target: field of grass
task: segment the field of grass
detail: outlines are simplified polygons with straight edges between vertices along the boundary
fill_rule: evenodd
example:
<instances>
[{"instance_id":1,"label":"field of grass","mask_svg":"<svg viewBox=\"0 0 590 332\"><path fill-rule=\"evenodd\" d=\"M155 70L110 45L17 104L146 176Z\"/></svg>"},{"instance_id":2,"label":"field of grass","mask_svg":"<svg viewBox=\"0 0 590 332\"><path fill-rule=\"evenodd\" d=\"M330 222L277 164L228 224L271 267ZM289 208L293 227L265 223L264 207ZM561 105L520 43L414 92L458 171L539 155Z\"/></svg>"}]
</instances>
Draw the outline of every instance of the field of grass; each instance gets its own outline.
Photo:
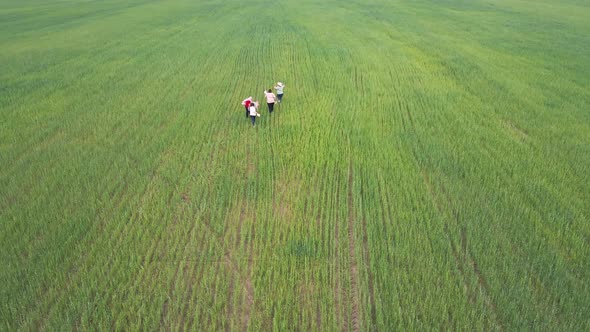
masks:
<instances>
[{"instance_id":1,"label":"field of grass","mask_svg":"<svg viewBox=\"0 0 590 332\"><path fill-rule=\"evenodd\" d=\"M417 0L131 0L77 1L5 0L0 3L0 300L0 330L179 329L247 331L318 330L386 331L401 330L590 330L590 3L578 0ZM285 100L270 117L264 104L256 128L251 127L239 102L251 95L263 102L262 90L279 80L286 83Z\"/></svg>"}]
</instances>

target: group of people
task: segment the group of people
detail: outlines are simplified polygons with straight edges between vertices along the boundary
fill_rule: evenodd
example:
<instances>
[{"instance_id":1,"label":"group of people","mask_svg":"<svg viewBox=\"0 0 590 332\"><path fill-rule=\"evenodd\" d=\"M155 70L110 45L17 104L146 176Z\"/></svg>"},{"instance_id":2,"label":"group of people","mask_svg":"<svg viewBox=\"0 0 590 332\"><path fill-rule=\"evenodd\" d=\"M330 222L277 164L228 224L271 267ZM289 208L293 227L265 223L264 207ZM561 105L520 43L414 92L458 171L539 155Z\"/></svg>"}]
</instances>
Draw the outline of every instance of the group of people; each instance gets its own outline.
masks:
<instances>
[{"instance_id":1,"label":"group of people","mask_svg":"<svg viewBox=\"0 0 590 332\"><path fill-rule=\"evenodd\" d=\"M277 82L274 88L276 91L276 96L272 91L272 89L264 90L264 93L267 104L268 105L269 115L273 113L275 103L281 103L284 93L284 89L285 85L281 82ZM258 113L259 103L258 101L253 101L251 96L241 102L245 108L246 112L246 117L251 119L252 126L255 126L256 118L260 116L260 113Z\"/></svg>"}]
</instances>

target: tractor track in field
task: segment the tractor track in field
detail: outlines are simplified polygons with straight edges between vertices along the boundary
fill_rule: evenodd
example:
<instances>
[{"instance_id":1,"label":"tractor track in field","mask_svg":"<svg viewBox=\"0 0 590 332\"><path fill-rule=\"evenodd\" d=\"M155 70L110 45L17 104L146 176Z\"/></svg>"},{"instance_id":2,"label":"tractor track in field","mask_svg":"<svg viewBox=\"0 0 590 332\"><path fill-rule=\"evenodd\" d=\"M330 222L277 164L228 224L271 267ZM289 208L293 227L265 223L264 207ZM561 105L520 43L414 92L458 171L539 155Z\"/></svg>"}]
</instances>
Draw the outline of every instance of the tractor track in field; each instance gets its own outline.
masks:
<instances>
[{"instance_id":1,"label":"tractor track in field","mask_svg":"<svg viewBox=\"0 0 590 332\"><path fill-rule=\"evenodd\" d=\"M191 271L188 271L190 266L189 266L191 261L187 261L183 268L183 278L186 282L187 287L185 299L184 304L182 311L180 325L179 329L182 330L186 327L186 320L192 297L193 289L200 281L202 277L204 270L204 266L199 267L198 262L194 262L194 266ZM203 247L207 241L204 241L206 236L205 232L201 232L201 238L197 243L202 244L197 248L197 252L202 252ZM191 226L191 230L188 234L192 233L192 230L197 222L193 222L193 225ZM203 261L202 266L206 263ZM187 246L190 241L187 241Z\"/></svg>"},{"instance_id":2,"label":"tractor track in field","mask_svg":"<svg viewBox=\"0 0 590 332\"><path fill-rule=\"evenodd\" d=\"M215 231L210 224L210 215L198 209L192 215L189 229L184 236L183 246L174 253L179 253L183 256L177 260L177 265L168 288L168 297L162 305L159 324L160 330L172 330L171 325L166 326L166 319L168 315L169 305L178 280L184 280L184 284L185 290L181 293L185 294L182 298L179 320L174 321L177 323L175 329L180 330L191 330L196 313L189 314L194 288L199 286L204 274L208 260L206 259L186 259L185 257L190 250L191 236L197 231L199 238L195 240L196 245L192 248L197 255L205 250L205 238L210 233L218 237ZM181 207L173 217L172 223L172 227L176 228L178 224L179 214L183 217L185 209L191 201L189 194L192 185L188 185L181 193L180 198L180 203ZM195 201L201 201L206 195L207 191L200 191L200 196ZM208 193L211 193L210 182L205 184L209 189ZM207 231L199 231L194 229L204 228ZM209 156L211 158L215 149L212 149ZM195 227L198 225L202 227Z\"/></svg>"},{"instance_id":3,"label":"tractor track in field","mask_svg":"<svg viewBox=\"0 0 590 332\"><path fill-rule=\"evenodd\" d=\"M425 184L435 207L439 214L444 215L446 210L440 196L442 196L442 200L446 202L456 226L460 228L460 251L458 248L451 233L448 222L444 223L443 229L451 247L451 252L461 275L463 284L468 293L468 300L471 304L475 303L478 297L477 289L470 287L468 271L469 269L477 279L477 287L481 292L482 296L482 300L492 315L492 318L500 331L505 331L504 327L498 313L497 307L491 298L489 286L484 276L481 272L475 260L469 252L465 227L460 225L460 219L459 212L453 207L453 203L443 184L438 192L434 186L426 170L420 169ZM422 142L418 139L419 149L424 150ZM408 116L411 117L408 111Z\"/></svg>"},{"instance_id":4,"label":"tractor track in field","mask_svg":"<svg viewBox=\"0 0 590 332\"><path fill-rule=\"evenodd\" d=\"M364 258L367 263L367 270L369 293L370 309L372 328L373 331L377 331L377 325L376 308L375 301L374 282L374 278L370 263L371 261L371 257L368 242L367 222L364 209L362 211L362 229ZM361 193L360 197L364 197L364 184L361 176Z\"/></svg>"},{"instance_id":5,"label":"tractor track in field","mask_svg":"<svg viewBox=\"0 0 590 332\"><path fill-rule=\"evenodd\" d=\"M389 235L389 231L388 229L387 222L385 221L392 220L393 220L393 214L392 216L391 211L388 207L386 210L386 206L389 207L387 203L387 198L385 193L381 185L381 180L377 181L377 185L379 196L380 197L379 202L381 210L381 217L383 221L383 234ZM390 255L387 255L386 258L389 264L393 264L392 263Z\"/></svg>"},{"instance_id":6,"label":"tractor track in field","mask_svg":"<svg viewBox=\"0 0 590 332\"><path fill-rule=\"evenodd\" d=\"M348 174L348 243L348 251L350 264L349 268L350 288L351 318L354 332L360 332L359 309L359 294L358 290L359 282L359 274L354 250L356 245L354 230L354 224L356 217L354 207L353 188L354 176L353 165L352 161L349 161Z\"/></svg>"},{"instance_id":7,"label":"tractor track in field","mask_svg":"<svg viewBox=\"0 0 590 332\"><path fill-rule=\"evenodd\" d=\"M319 182L315 182L318 184L319 201L317 205L316 223L317 229L321 229L322 205L323 207L324 202L323 201L323 192L324 180L325 176L321 176L317 181ZM326 167L326 165L325 164L322 168L322 169ZM317 174L316 177L317 179Z\"/></svg>"},{"instance_id":8,"label":"tractor track in field","mask_svg":"<svg viewBox=\"0 0 590 332\"><path fill-rule=\"evenodd\" d=\"M167 331L171 331L170 327L168 326L164 326L164 323L168 313L169 301L169 299L166 299L163 304L162 309L162 311L160 317L159 329L162 331L163 330L169 332Z\"/></svg>"},{"instance_id":9,"label":"tractor track in field","mask_svg":"<svg viewBox=\"0 0 590 332\"><path fill-rule=\"evenodd\" d=\"M248 247L248 260L246 276L242 275L246 291L246 304L245 302L246 309L242 317L242 331L247 331L251 318L252 309L254 305L254 289L252 280L253 266L254 240L255 242L256 234L255 228L256 222L256 215L253 210L251 215L252 219L251 230L250 229L251 236L249 240Z\"/></svg>"},{"instance_id":10,"label":"tractor track in field","mask_svg":"<svg viewBox=\"0 0 590 332\"><path fill-rule=\"evenodd\" d=\"M225 264L226 268L231 271L232 274L238 276L239 279L243 279L238 267L237 262L233 254L231 249L227 249L223 256L223 260L218 262L215 274L217 276L222 265ZM209 235L213 237L216 243L221 244L223 239L215 230L211 224L211 222L208 218L204 218L202 224L205 229L205 231L201 233L203 238L199 241L205 243L204 238ZM229 301L228 308L228 312L227 316L229 322L233 316L234 307L231 300L235 291L236 278L232 278L230 284L228 291L228 297ZM194 325L194 314L188 318L188 322L186 324L186 329L191 330ZM241 206L240 219L242 223L245 216L245 207ZM196 280L201 280L203 274L204 268L201 268L199 276ZM205 308L201 307L200 311L201 317L206 313ZM182 315L183 322L180 327L184 327L184 321L186 317L186 313ZM226 325L224 330L231 330L231 325ZM227 234L228 228L226 224L223 237ZM207 324L211 324L211 317L208 317ZM188 301L186 302L185 311L190 301L190 296ZM215 294L216 287L213 287L212 293ZM253 296L253 291L248 294ZM251 289L246 288L247 291L251 291Z\"/></svg>"},{"instance_id":11,"label":"tractor track in field","mask_svg":"<svg viewBox=\"0 0 590 332\"><path fill-rule=\"evenodd\" d=\"M232 300L234 295L235 289L235 278L230 278L230 282L227 293L228 304L227 305L226 319L225 320L227 325L225 325L224 330L227 331L231 331L231 317L233 317L234 309L233 302ZM229 250L227 250L224 254L223 262L228 270L232 269L231 265L232 263ZM224 228L223 235L224 239L227 236L229 227L229 222L226 221Z\"/></svg>"},{"instance_id":12,"label":"tractor track in field","mask_svg":"<svg viewBox=\"0 0 590 332\"><path fill-rule=\"evenodd\" d=\"M208 313L208 308L204 306L200 306L199 314L198 317L202 317L201 323L204 322L204 318L207 317L206 324L200 326L206 326L211 328L212 324L212 315ZM215 279L215 280L211 286L211 298L216 298L216 294L219 283L219 279ZM221 275L220 271L222 268L223 264L221 260L217 260L215 265L215 270L213 275L217 276ZM194 330L193 326L195 321L195 315L191 315L187 326L187 330ZM217 240L218 238L221 242L222 236L217 236ZM216 325L214 329L219 329L218 325ZM218 320L214 323L218 324ZM196 306L195 311L198 306Z\"/></svg>"},{"instance_id":13,"label":"tractor track in field","mask_svg":"<svg viewBox=\"0 0 590 332\"><path fill-rule=\"evenodd\" d=\"M406 109L406 113L408 117L410 124L412 128L415 128L414 121L411 113L409 109L407 107Z\"/></svg>"},{"instance_id":14,"label":"tractor track in field","mask_svg":"<svg viewBox=\"0 0 590 332\"><path fill-rule=\"evenodd\" d=\"M181 277L180 274L182 270L182 277L184 280L187 273L186 270L189 263L188 261L185 261L184 264L178 263L176 267L173 277L170 283L169 293L174 291L176 287L177 280ZM188 231L185 236L184 245L180 253L183 254L186 250L190 241L190 237L193 232L196 223L193 223L190 227ZM163 326L164 322L162 319L160 322L161 326ZM183 326L184 323L183 318L180 326ZM166 319L163 315L161 318ZM168 331L171 327L167 327ZM164 307L163 309L162 311L164 311Z\"/></svg>"},{"instance_id":15,"label":"tractor track in field","mask_svg":"<svg viewBox=\"0 0 590 332\"><path fill-rule=\"evenodd\" d=\"M228 288L228 297L227 295L228 302L228 306L226 316L226 321L227 325L225 325L225 331L231 331L231 318L233 317L234 311L233 302L233 298L235 290L235 278L231 278L229 287ZM231 264L227 262L227 257L226 260L226 264Z\"/></svg>"},{"instance_id":16,"label":"tractor track in field","mask_svg":"<svg viewBox=\"0 0 590 332\"><path fill-rule=\"evenodd\" d=\"M149 255L145 255L142 257L140 265L144 268L143 273L143 275L139 278L139 282L135 283L141 285L142 285L146 279L148 274L148 270L147 267L151 264L157 260L155 259L154 258L155 254L158 250L159 249L162 238L161 233L160 234L156 236L156 239L154 244L151 248L151 253L150 251Z\"/></svg>"},{"instance_id":17,"label":"tractor track in field","mask_svg":"<svg viewBox=\"0 0 590 332\"><path fill-rule=\"evenodd\" d=\"M184 100L190 91L193 87L194 83L197 79L197 77L196 77L193 79L185 86L180 95L180 100Z\"/></svg>"},{"instance_id":18,"label":"tractor track in field","mask_svg":"<svg viewBox=\"0 0 590 332\"><path fill-rule=\"evenodd\" d=\"M34 329L43 330L53 310L59 301L59 297L63 296L64 293L79 282L80 274L79 266L85 266L89 259L91 251L89 250L83 250L79 258L69 266L67 275L69 276L66 280L65 285L62 286L60 292L51 297L51 299L47 307L49 309L43 309L42 317L41 320L36 322L37 327ZM111 200L115 202L104 214L97 226L96 229L102 232L107 221L111 219L120 206L121 206L130 199L126 197L127 191L127 184L125 184L116 199L112 191L109 193ZM98 241L99 237L98 236L87 239L88 243L83 246L86 248L94 248L94 244ZM43 298L48 297L49 290L46 286ZM91 232L87 232L82 241L84 241ZM97 210L94 215L101 215L101 211ZM78 324L77 319L74 325Z\"/></svg>"},{"instance_id":19,"label":"tractor track in field","mask_svg":"<svg viewBox=\"0 0 590 332\"><path fill-rule=\"evenodd\" d=\"M195 266L193 270L193 276L189 283L189 288L191 296L187 297L186 305L186 309L191 309L190 305L192 300L193 287L198 287L201 282L207 264L207 260L203 260L199 270L199 265L195 261ZM188 314L188 321L185 326L187 331L191 331L193 326L196 312L194 311L190 314ZM204 244L206 241L206 234L203 234L201 240ZM204 223L205 225L209 225L208 217L206 222L205 220ZM198 275L195 279L195 274L198 269ZM203 252L202 248L197 252ZM187 317L184 314L183 317ZM216 266L219 267L219 265Z\"/></svg>"},{"instance_id":20,"label":"tractor track in field","mask_svg":"<svg viewBox=\"0 0 590 332\"><path fill-rule=\"evenodd\" d=\"M60 292L52 297L46 309L42 309L43 311L42 318L36 322L37 326L36 329L43 330L49 318L56 307L60 297L69 289L80 282L79 266L85 266L89 259L91 251L87 250L83 250L78 261L72 263L68 269L66 283ZM115 213L123 204L129 200L129 197L125 197L125 193L127 193L127 185L124 186L117 198L110 191L109 193L110 197L115 203L105 211L104 216L98 224L96 230L102 232L107 221L111 219ZM94 248L94 244L98 241L98 237L89 238L89 243L84 245L85 248ZM44 298L48 296L49 289L46 286L43 297ZM74 324L75 325L79 324L79 317ZM96 214L101 215L97 209ZM108 303L112 300L109 296ZM144 193L144 195L147 191L147 186ZM91 232L87 232L85 237ZM133 217L131 215L128 219Z\"/></svg>"},{"instance_id":21,"label":"tractor track in field","mask_svg":"<svg viewBox=\"0 0 590 332\"><path fill-rule=\"evenodd\" d=\"M162 311L159 324L160 330L170 331L171 327L165 325L165 321L168 314L169 307L169 303L172 296L170 295L174 292L179 275L180 270L183 268L183 264L179 261L174 272L169 284L168 289L168 298L164 302L162 306ZM189 191L186 187L181 195L182 207L179 212L174 215L171 228L168 229L169 233L172 229L176 229L178 224L178 214L184 211L184 209L190 201L190 196L186 193ZM184 243L186 244L180 249L176 249L174 253L180 252L181 254L185 252L189 242L191 234L192 234L197 223L192 223L185 237ZM183 263L188 264L188 261Z\"/></svg>"},{"instance_id":22,"label":"tractor track in field","mask_svg":"<svg viewBox=\"0 0 590 332\"><path fill-rule=\"evenodd\" d=\"M254 232L254 222L252 228L252 237L249 243L248 265L247 272L245 279L244 285L247 292L246 295L245 311L242 317L242 331L247 331L249 323L251 319L251 314L252 308L254 304L254 289L252 281L253 257L253 249L255 233Z\"/></svg>"},{"instance_id":23,"label":"tractor track in field","mask_svg":"<svg viewBox=\"0 0 590 332\"><path fill-rule=\"evenodd\" d=\"M471 270L477 279L477 286L481 292L483 301L493 315L493 320L502 332L505 330L503 324L499 318L497 308L490 296L490 291L489 286L484 276L481 272L476 261L471 254L468 249L467 237L465 227L461 226L460 229L460 243L458 247L452 239L451 234L448 228L448 224L445 224L445 230L446 234L449 239L454 255L455 259L459 265L464 265L460 268L465 279L467 276L465 270ZM459 213L452 206L452 202L443 185L441 185L441 192L443 196L447 201L448 206L451 208L454 219L459 227ZM478 299L478 292L473 289L473 295L474 299ZM459 248L460 245L461 251Z\"/></svg>"},{"instance_id":24,"label":"tractor track in field","mask_svg":"<svg viewBox=\"0 0 590 332\"><path fill-rule=\"evenodd\" d=\"M249 243L245 244L249 245L248 262L246 274L241 273L239 269L233 253L229 247L226 253L226 261L230 268L230 270L243 286L246 292L245 296L236 314L239 318L240 328L243 331L247 331L251 316L251 312L254 301L254 290L251 277L253 265L254 226L255 222L254 220L251 231L252 237ZM241 204L235 243L234 247L239 248L242 241L244 224L249 213L246 199L242 197L242 204ZM246 160L247 166L244 172L244 178L248 178L255 175L254 162L251 155L250 144L246 144ZM255 218L255 214L252 212L252 218ZM227 317L231 320L232 317Z\"/></svg>"},{"instance_id":25,"label":"tractor track in field","mask_svg":"<svg viewBox=\"0 0 590 332\"><path fill-rule=\"evenodd\" d=\"M254 227L254 223L252 226L252 238L247 244L249 247L249 253L247 271L245 274L241 272L238 265L232 248L227 248L224 254L224 264L234 277L231 279L228 291L228 296L229 302L226 316L228 324L225 327L226 332L232 329L230 323L235 314L240 317L240 321L241 330L247 330L251 314L251 309L254 303L254 290L251 275L253 268L253 261ZM238 228L235 243L235 247L239 247L242 241L242 228L248 212L247 210L246 201L243 201L240 209L240 213L238 223ZM233 307L232 299L235 292L235 287L236 283L243 285L245 292L245 298L242 303L237 309ZM213 233L212 234L216 237L216 241L220 243L221 239ZM208 227L210 232L213 232L209 225Z\"/></svg>"},{"instance_id":26,"label":"tractor track in field","mask_svg":"<svg viewBox=\"0 0 590 332\"><path fill-rule=\"evenodd\" d=\"M370 264L367 269L368 271L368 284L369 290L370 310L372 326L372 331L378 331L377 326L376 306L375 302L374 279L373 273L371 271ZM370 252L368 248L367 223L365 218L362 219L363 235L363 243L364 255L368 265L370 263Z\"/></svg>"},{"instance_id":27,"label":"tractor track in field","mask_svg":"<svg viewBox=\"0 0 590 332\"><path fill-rule=\"evenodd\" d=\"M319 198L317 203L316 226L320 233L320 238L324 238L325 234L322 225L322 206L325 206L326 202L323 194L323 190L325 183L325 178L326 178L325 174L327 171L327 166L324 162L321 173L324 174L319 178L318 187ZM316 304L316 323L317 329L321 327L322 318L320 305L318 301ZM317 174L321 172L315 173Z\"/></svg>"},{"instance_id":28,"label":"tractor track in field","mask_svg":"<svg viewBox=\"0 0 590 332\"><path fill-rule=\"evenodd\" d=\"M44 138L40 139L35 143L34 143L27 149L26 149L13 158L11 165L2 170L0 174L0 179L8 178L11 174L20 169L21 165L29 158L38 154L42 151L46 151L53 145L61 140L63 140L67 137L62 129L56 128L56 129L44 136Z\"/></svg>"},{"instance_id":29,"label":"tractor track in field","mask_svg":"<svg viewBox=\"0 0 590 332\"><path fill-rule=\"evenodd\" d=\"M339 252L340 252L339 245L339 225L340 221L337 212L336 214L334 230L334 238L335 268L335 277L336 283L334 291L334 297L336 316L337 321L344 324L343 330L348 330L348 320L343 317L342 306L341 284L339 275L340 271ZM336 190L336 202L333 201L332 204L335 205L339 202L340 192L340 180L338 179ZM335 210L334 208L331 210Z\"/></svg>"},{"instance_id":30,"label":"tractor track in field","mask_svg":"<svg viewBox=\"0 0 590 332\"><path fill-rule=\"evenodd\" d=\"M116 243L114 247L116 251L122 246L124 237L134 226L131 221L138 216L136 214L132 214L129 218L128 222L116 237ZM140 207L145 205L145 202L151 191L151 187L158 177L158 172L163 158L160 158L160 161L156 165L150 182L147 186L141 197L140 202L138 205ZM154 261L154 255L160 245L163 236L159 236L154 245L150 249L152 250L148 259L146 255L142 257L140 264L142 268ZM144 270L140 280L144 281L147 274L147 271ZM107 296L108 297L107 304L109 308L111 306L112 296ZM193 231L194 226L193 224L187 234L187 239ZM116 328L114 326L116 319L111 322L111 329ZM110 274L114 273L114 268L111 268ZM162 152L162 155L168 153L168 150ZM137 286L137 283L133 284Z\"/></svg>"},{"instance_id":31,"label":"tractor track in field","mask_svg":"<svg viewBox=\"0 0 590 332\"><path fill-rule=\"evenodd\" d=\"M452 233L447 222L445 222L443 228L445 235L450 243L451 253L456 263L461 276L463 285L468 294L468 300L471 305L475 305L481 293L481 299L490 312L494 322L501 332L505 329L499 317L497 307L491 298L489 286L477 263L469 251L465 227L460 227L460 234L459 245L453 238ZM443 185L440 192L435 190L430 178L426 172L422 169L422 175L432 200L438 212L443 215L445 214L445 209L441 200L440 196L445 200L458 227L459 227L459 213L453 207L452 202ZM473 287L469 280L470 273L476 277L477 281L477 285Z\"/></svg>"},{"instance_id":32,"label":"tractor track in field","mask_svg":"<svg viewBox=\"0 0 590 332\"><path fill-rule=\"evenodd\" d=\"M319 230L320 230L321 238L325 238L325 234L324 229L322 226L322 214L323 210L322 207L327 205L327 195L324 195L324 186L326 185L325 178L326 180L327 170L328 167L326 161L322 168L322 175L319 180L319 185L318 190L319 196L318 209L316 219L316 224Z\"/></svg>"},{"instance_id":33,"label":"tractor track in field","mask_svg":"<svg viewBox=\"0 0 590 332\"><path fill-rule=\"evenodd\" d=\"M380 183L378 183L379 191L382 196L380 200L381 207L383 212L381 213L384 217L386 213L388 218L383 220L395 220L394 213L392 210L391 198L389 192L385 189L382 188ZM387 234L395 234L396 232L395 228L395 224L391 224L391 231L388 227L388 223L384 222L384 229ZM387 258L389 263L393 265L393 258L388 255ZM382 183L386 184L384 179ZM384 187L387 188L387 186Z\"/></svg>"}]
</instances>

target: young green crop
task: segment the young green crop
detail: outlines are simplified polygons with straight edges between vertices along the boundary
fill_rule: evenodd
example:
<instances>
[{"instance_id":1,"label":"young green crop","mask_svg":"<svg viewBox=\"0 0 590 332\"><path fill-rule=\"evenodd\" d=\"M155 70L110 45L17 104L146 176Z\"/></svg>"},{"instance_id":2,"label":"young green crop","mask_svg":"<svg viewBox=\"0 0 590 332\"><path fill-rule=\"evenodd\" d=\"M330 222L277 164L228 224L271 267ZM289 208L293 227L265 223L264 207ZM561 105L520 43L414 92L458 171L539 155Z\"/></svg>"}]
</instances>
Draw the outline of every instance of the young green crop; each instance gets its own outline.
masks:
<instances>
[{"instance_id":1,"label":"young green crop","mask_svg":"<svg viewBox=\"0 0 590 332\"><path fill-rule=\"evenodd\" d=\"M96 2L5 1L0 7L0 260L5 264L0 274L0 327L7 330L70 329L281 331L286 330L588 330L590 232L587 175L590 171L590 92L589 5L574 1L545 1L534 5L517 1L315 1L115 1ZM269 116L262 91L280 80L286 84L284 101ZM241 101L250 95L263 103L255 129L245 118Z\"/></svg>"}]
</instances>

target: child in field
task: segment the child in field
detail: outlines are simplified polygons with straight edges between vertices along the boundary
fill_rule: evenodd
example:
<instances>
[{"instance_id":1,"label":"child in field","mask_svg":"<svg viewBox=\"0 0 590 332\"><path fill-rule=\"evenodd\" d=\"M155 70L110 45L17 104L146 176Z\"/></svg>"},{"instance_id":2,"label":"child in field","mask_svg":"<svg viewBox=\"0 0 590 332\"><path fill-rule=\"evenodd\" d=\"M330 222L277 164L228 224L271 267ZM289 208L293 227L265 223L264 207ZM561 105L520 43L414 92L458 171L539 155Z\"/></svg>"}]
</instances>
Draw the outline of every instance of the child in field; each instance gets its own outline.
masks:
<instances>
[{"instance_id":1,"label":"child in field","mask_svg":"<svg viewBox=\"0 0 590 332\"><path fill-rule=\"evenodd\" d=\"M255 126L256 117L258 117L261 115L257 112L258 104L260 103L256 102L251 102L249 108L249 115L253 126Z\"/></svg>"},{"instance_id":2,"label":"child in field","mask_svg":"<svg viewBox=\"0 0 590 332\"><path fill-rule=\"evenodd\" d=\"M269 113L270 115L273 111L275 102L276 102L277 97L273 94L271 89L266 90L268 91L264 91L265 97L266 98L269 111Z\"/></svg>"},{"instance_id":3,"label":"child in field","mask_svg":"<svg viewBox=\"0 0 590 332\"><path fill-rule=\"evenodd\" d=\"M278 82L276 86L273 88L276 90L278 99L278 103L281 103L283 96L284 90L283 92L284 86L282 82Z\"/></svg>"},{"instance_id":4,"label":"child in field","mask_svg":"<svg viewBox=\"0 0 590 332\"><path fill-rule=\"evenodd\" d=\"M249 116L249 108L252 101L252 97L251 96L244 100L243 100L241 104L244 106L245 106L246 114L247 119Z\"/></svg>"}]
</instances>

